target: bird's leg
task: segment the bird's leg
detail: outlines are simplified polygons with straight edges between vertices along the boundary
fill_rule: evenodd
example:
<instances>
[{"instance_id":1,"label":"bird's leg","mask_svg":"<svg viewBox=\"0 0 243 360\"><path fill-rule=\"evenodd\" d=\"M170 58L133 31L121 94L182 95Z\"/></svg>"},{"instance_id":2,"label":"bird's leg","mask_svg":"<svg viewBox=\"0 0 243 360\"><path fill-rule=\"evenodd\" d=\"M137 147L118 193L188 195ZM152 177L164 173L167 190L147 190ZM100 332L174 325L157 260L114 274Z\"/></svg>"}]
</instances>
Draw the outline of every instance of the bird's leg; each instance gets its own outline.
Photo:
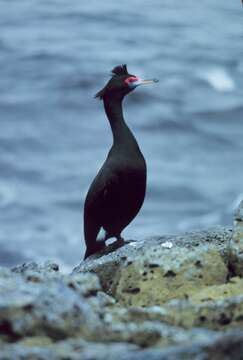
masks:
<instances>
[{"instance_id":1,"label":"bird's leg","mask_svg":"<svg viewBox=\"0 0 243 360\"><path fill-rule=\"evenodd\" d=\"M119 236L117 236L116 240L117 238L116 242L117 244L122 245L126 242L125 241L120 234Z\"/></svg>"},{"instance_id":2,"label":"bird's leg","mask_svg":"<svg viewBox=\"0 0 243 360\"><path fill-rule=\"evenodd\" d=\"M87 247L84 258L85 259L90 256L94 254L103 250L106 246L105 241L99 241L94 243L88 247Z\"/></svg>"},{"instance_id":3,"label":"bird's leg","mask_svg":"<svg viewBox=\"0 0 243 360\"><path fill-rule=\"evenodd\" d=\"M117 235L117 240L116 241L119 245L123 245L128 244L132 242L135 242L135 240L124 240L124 239L120 234L118 237Z\"/></svg>"}]
</instances>

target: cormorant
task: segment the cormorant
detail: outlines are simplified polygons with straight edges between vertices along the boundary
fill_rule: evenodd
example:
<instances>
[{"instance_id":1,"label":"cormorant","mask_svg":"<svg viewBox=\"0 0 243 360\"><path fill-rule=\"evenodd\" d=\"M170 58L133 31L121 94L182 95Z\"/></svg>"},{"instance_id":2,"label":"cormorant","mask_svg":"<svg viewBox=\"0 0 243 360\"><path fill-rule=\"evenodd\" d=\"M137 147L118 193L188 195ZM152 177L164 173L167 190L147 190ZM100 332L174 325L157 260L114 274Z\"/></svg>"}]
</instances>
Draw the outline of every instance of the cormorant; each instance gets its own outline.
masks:
<instances>
[{"instance_id":1,"label":"cormorant","mask_svg":"<svg viewBox=\"0 0 243 360\"><path fill-rule=\"evenodd\" d=\"M87 194L84 206L84 235L87 248L84 259L97 252L106 246L105 241L112 237L116 237L118 241L123 242L121 235L122 230L130 223L140 210L144 200L146 189L146 163L143 155L133 134L124 120L122 108L122 102L125 96L140 85L157 82L157 80L143 80L136 76L129 74L127 70L126 64L115 67L112 71L111 78L103 89L97 93L95 97L103 100L106 114L110 123L113 136L113 144L104 163L91 185Z\"/></svg>"}]
</instances>

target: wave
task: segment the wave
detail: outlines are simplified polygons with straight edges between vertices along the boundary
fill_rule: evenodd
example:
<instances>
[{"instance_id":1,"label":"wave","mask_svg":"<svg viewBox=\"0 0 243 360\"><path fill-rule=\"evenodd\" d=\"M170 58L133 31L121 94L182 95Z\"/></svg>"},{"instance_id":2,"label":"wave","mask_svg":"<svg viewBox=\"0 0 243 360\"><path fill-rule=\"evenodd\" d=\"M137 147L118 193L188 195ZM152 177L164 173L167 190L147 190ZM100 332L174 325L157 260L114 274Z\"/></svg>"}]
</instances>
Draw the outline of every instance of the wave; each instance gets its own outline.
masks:
<instances>
[{"instance_id":1,"label":"wave","mask_svg":"<svg viewBox=\"0 0 243 360\"><path fill-rule=\"evenodd\" d=\"M15 189L9 184L6 183L8 182L1 182L0 185L0 208L4 208L10 205L11 204L15 203L17 195Z\"/></svg>"},{"instance_id":2,"label":"wave","mask_svg":"<svg viewBox=\"0 0 243 360\"><path fill-rule=\"evenodd\" d=\"M199 78L200 78L205 81L215 90L221 92L230 92L236 89L236 84L234 80L229 73L224 68L216 67L217 68L213 68L206 70L202 71L198 74Z\"/></svg>"}]
</instances>

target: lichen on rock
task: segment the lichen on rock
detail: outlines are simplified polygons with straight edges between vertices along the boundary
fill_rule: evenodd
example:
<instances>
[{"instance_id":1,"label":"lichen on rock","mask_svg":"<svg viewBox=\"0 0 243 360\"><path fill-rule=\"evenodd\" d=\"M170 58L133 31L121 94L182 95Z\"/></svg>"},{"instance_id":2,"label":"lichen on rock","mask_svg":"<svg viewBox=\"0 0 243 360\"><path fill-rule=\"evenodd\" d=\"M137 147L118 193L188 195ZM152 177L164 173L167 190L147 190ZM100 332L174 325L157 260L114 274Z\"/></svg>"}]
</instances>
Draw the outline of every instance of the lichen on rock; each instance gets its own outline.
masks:
<instances>
[{"instance_id":1,"label":"lichen on rock","mask_svg":"<svg viewBox=\"0 0 243 360\"><path fill-rule=\"evenodd\" d=\"M104 251L80 263L71 274L62 274L57 264L48 263L42 266L35 263L24 264L11 270L0 268L0 360L62 360L66 359L73 360L85 359L110 360L173 359L177 360L198 358L203 359L229 359L228 353L238 360L243 353L243 288L240 239L237 224L232 238L232 229L217 227L203 231L196 231L174 236L153 237L143 241L133 242L117 249L113 244Z\"/></svg>"},{"instance_id":2,"label":"lichen on rock","mask_svg":"<svg viewBox=\"0 0 243 360\"><path fill-rule=\"evenodd\" d=\"M136 247L128 245L119 249L114 253L107 254L101 258L89 260L80 264L73 272L82 272L91 271L97 274L101 282L103 289L110 294L121 304L127 306L143 306L160 305L174 298L185 298L198 291L206 286L218 285L226 282L228 274L228 268L224 252L224 247L232 236L232 231L218 227L208 231L194 232L183 235L171 237L160 237L149 239L144 242L139 242ZM163 246L164 243L169 241L174 245L169 249Z\"/></svg>"}]
</instances>

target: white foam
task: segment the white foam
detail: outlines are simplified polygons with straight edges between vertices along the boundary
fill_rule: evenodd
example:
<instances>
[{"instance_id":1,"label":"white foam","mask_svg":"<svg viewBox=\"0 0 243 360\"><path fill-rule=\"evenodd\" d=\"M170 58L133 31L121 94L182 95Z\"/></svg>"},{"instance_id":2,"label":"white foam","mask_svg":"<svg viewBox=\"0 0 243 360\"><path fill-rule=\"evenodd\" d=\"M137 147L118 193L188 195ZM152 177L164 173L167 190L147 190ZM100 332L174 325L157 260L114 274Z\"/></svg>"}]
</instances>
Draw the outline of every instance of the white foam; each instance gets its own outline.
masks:
<instances>
[{"instance_id":1,"label":"white foam","mask_svg":"<svg viewBox=\"0 0 243 360\"><path fill-rule=\"evenodd\" d=\"M172 242L168 241L164 242L161 246L165 248L171 249L173 246Z\"/></svg>"},{"instance_id":2,"label":"white foam","mask_svg":"<svg viewBox=\"0 0 243 360\"><path fill-rule=\"evenodd\" d=\"M233 79L227 71L223 68L214 68L201 72L198 76L203 79L209 83L211 87L220 92L226 92L233 91L236 87L235 83Z\"/></svg>"}]
</instances>

